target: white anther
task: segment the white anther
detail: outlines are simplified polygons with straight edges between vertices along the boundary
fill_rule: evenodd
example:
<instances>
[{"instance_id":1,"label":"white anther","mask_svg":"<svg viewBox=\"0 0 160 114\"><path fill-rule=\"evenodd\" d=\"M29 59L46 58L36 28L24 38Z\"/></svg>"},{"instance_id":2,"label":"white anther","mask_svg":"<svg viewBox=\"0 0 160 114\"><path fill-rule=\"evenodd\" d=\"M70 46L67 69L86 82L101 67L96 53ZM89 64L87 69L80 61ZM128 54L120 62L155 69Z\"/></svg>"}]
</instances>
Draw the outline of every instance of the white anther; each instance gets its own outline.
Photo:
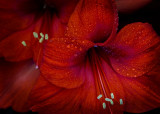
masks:
<instances>
[{"instance_id":1,"label":"white anther","mask_svg":"<svg viewBox=\"0 0 160 114\"><path fill-rule=\"evenodd\" d=\"M98 99L102 98L102 94L101 94L96 98Z\"/></svg>"},{"instance_id":2,"label":"white anther","mask_svg":"<svg viewBox=\"0 0 160 114\"><path fill-rule=\"evenodd\" d=\"M104 99L109 102L111 101L111 99L107 98Z\"/></svg>"},{"instance_id":3,"label":"white anther","mask_svg":"<svg viewBox=\"0 0 160 114\"><path fill-rule=\"evenodd\" d=\"M121 106L122 104L123 106L123 100L121 99L119 101Z\"/></svg>"},{"instance_id":4,"label":"white anther","mask_svg":"<svg viewBox=\"0 0 160 114\"><path fill-rule=\"evenodd\" d=\"M44 35L41 31L40 36L44 38Z\"/></svg>"},{"instance_id":5,"label":"white anther","mask_svg":"<svg viewBox=\"0 0 160 114\"><path fill-rule=\"evenodd\" d=\"M45 34L45 40L48 40L48 34Z\"/></svg>"},{"instance_id":6,"label":"white anther","mask_svg":"<svg viewBox=\"0 0 160 114\"><path fill-rule=\"evenodd\" d=\"M42 43L44 38L45 37L41 37L39 40L39 43Z\"/></svg>"},{"instance_id":7,"label":"white anther","mask_svg":"<svg viewBox=\"0 0 160 114\"><path fill-rule=\"evenodd\" d=\"M27 45L25 41L23 41L21 42L24 47L28 46Z\"/></svg>"},{"instance_id":8,"label":"white anther","mask_svg":"<svg viewBox=\"0 0 160 114\"><path fill-rule=\"evenodd\" d=\"M35 32L33 32L33 34L34 38L38 38L38 34Z\"/></svg>"},{"instance_id":9,"label":"white anther","mask_svg":"<svg viewBox=\"0 0 160 114\"><path fill-rule=\"evenodd\" d=\"M102 105L104 110L105 108L106 110L106 104L104 103Z\"/></svg>"},{"instance_id":10,"label":"white anther","mask_svg":"<svg viewBox=\"0 0 160 114\"><path fill-rule=\"evenodd\" d=\"M111 93L111 98L114 99L114 95L115 94Z\"/></svg>"}]
</instances>

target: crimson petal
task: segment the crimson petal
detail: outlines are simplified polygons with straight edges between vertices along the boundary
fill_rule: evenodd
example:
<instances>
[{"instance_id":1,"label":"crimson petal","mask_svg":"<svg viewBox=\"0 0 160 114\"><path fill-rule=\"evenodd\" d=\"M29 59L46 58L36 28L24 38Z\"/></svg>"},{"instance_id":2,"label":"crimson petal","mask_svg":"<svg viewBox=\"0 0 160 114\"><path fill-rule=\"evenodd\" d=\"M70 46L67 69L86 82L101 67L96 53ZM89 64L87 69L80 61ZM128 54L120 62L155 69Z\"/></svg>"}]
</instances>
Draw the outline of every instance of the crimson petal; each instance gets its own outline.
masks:
<instances>
[{"instance_id":1,"label":"crimson petal","mask_svg":"<svg viewBox=\"0 0 160 114\"><path fill-rule=\"evenodd\" d=\"M66 36L76 39L86 39L95 42L105 42L111 33L115 25L115 22L117 26L117 15L115 14L116 12L114 6L111 4L115 4L110 0L80 0L77 5L68 22L68 27L66 32Z\"/></svg>"},{"instance_id":2,"label":"crimson petal","mask_svg":"<svg viewBox=\"0 0 160 114\"><path fill-rule=\"evenodd\" d=\"M146 23L142 23L138 22L138 23L129 24L120 31L117 36L116 39L106 46L106 49L105 49L109 56L109 58L113 67L115 71L121 75L129 77L137 77L142 75L148 72L158 63L159 55L160 41L160 37L158 36L150 25Z\"/></svg>"},{"instance_id":3,"label":"crimson petal","mask_svg":"<svg viewBox=\"0 0 160 114\"><path fill-rule=\"evenodd\" d=\"M29 111L29 106L26 104L31 90L33 86L39 75L39 71L36 69L35 68L35 64L34 66L33 61L29 60L21 62L16 63L12 62L7 62L2 59L0 61L0 98L0 108L7 108L11 106L12 106L13 109L19 112Z\"/></svg>"},{"instance_id":4,"label":"crimson petal","mask_svg":"<svg viewBox=\"0 0 160 114\"><path fill-rule=\"evenodd\" d=\"M159 108L160 106L160 93L159 89L160 85L160 75L159 71L160 65L158 65L148 73L143 76L134 78L130 78L124 77L121 78L121 83L122 81L125 92L125 101L126 103L125 108L124 110L128 112L136 113L140 113L152 110L152 109Z\"/></svg>"},{"instance_id":5,"label":"crimson petal","mask_svg":"<svg viewBox=\"0 0 160 114\"><path fill-rule=\"evenodd\" d=\"M105 81L106 79L108 80L109 78L109 83L107 83L112 85L110 89L114 94L115 96L114 102L114 106L113 106L108 102L105 101L105 94L99 101L97 98L98 95L103 94L103 93L98 92L102 90L97 89L98 85L97 84L97 80L99 84L100 84L97 73L93 68L92 64L88 61L90 61L88 57L87 58L85 65L83 66L86 70L87 71L82 71L85 77L85 81L84 82L81 86L74 88L64 88L58 87L51 83L43 76L40 77L36 85L32 91L29 102L32 107L32 111L35 111L40 113L41 114L45 114L54 113L58 114L62 113L81 114L81 113L88 114L94 114L92 113L99 114L113 113L117 113L121 114L122 113L123 105L122 106L118 103L120 98L124 99L123 89L121 85L119 85L120 83L119 78L117 78L117 76L110 68L108 69L109 66L106 63L107 67L106 69L104 64L105 72L105 73L108 72L106 78L105 76ZM103 109L102 102L106 103L107 108ZM110 98L110 91L107 91L108 98ZM68 81L68 80L69 79L65 80ZM91 61L94 62L96 61ZM120 109L122 110L117 110Z\"/></svg>"},{"instance_id":6,"label":"crimson petal","mask_svg":"<svg viewBox=\"0 0 160 114\"><path fill-rule=\"evenodd\" d=\"M83 68L85 62L85 56L88 49L94 45L93 43L86 40L73 40L69 38L52 38L46 45L43 51L43 57L42 61L43 61L40 67L42 74L48 81L58 86L68 88L73 88L81 85L84 81L84 77L83 70L84 72L85 68Z\"/></svg>"}]
</instances>

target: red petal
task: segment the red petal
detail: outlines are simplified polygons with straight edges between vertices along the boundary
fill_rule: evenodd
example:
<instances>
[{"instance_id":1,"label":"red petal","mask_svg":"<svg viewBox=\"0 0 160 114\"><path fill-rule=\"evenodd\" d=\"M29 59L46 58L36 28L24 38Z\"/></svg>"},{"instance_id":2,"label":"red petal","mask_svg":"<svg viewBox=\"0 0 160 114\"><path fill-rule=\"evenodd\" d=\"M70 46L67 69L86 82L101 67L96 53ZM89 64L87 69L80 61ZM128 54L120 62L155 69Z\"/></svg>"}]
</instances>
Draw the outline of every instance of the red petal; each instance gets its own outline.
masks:
<instances>
[{"instance_id":1,"label":"red petal","mask_svg":"<svg viewBox=\"0 0 160 114\"><path fill-rule=\"evenodd\" d=\"M127 112L136 113L140 113L148 111L160 107L160 81L159 83L160 79L159 80L160 73L159 71L160 65L158 65L148 73L140 77L126 77L118 75L116 72L110 72L113 70L109 70L108 65L107 66L106 62L102 61L102 65L105 70L104 71L107 77L106 78L108 79L106 79L108 83L107 83L108 85L115 94L115 96L118 96L123 95L120 97L122 97L124 105L123 110ZM115 89L112 89L113 88Z\"/></svg>"},{"instance_id":2,"label":"red petal","mask_svg":"<svg viewBox=\"0 0 160 114\"><path fill-rule=\"evenodd\" d=\"M110 113L110 111L108 105L111 105L104 101L104 95L99 101L97 98L98 94L96 88L97 85L95 85L94 77L94 73L88 59L87 60L87 61L84 67L85 67L87 71L81 71L84 72L85 80L85 82L79 87L72 89L68 89L62 88L55 86L47 81L43 76L41 77L36 85L32 91L30 102L32 106L32 111L36 111L40 113L41 114L47 114L51 113L62 114L62 113L75 114L81 113L86 114L103 114ZM106 109L103 109L101 100L106 103L107 106ZM115 109L111 109L112 112L117 112L117 110ZM117 77L114 81L114 78L112 78L113 82L115 82L117 81ZM118 99L122 94L121 95L115 94L119 96L118 97L114 99ZM116 88L114 87L111 89L113 90ZM118 113L120 114L120 112L118 109ZM119 90L120 89L117 89L117 93ZM120 86L121 87L116 87L118 88L122 87ZM118 105L119 107L121 106L119 105ZM111 93L106 93L109 94Z\"/></svg>"},{"instance_id":3,"label":"red petal","mask_svg":"<svg viewBox=\"0 0 160 114\"><path fill-rule=\"evenodd\" d=\"M26 104L31 90L35 82L39 75L39 71L35 69L35 66L31 60L26 61L17 63L5 62L5 61L1 59L0 64L0 101L0 108L6 108L12 106L13 109L19 112L21 112L28 111L29 109L28 105Z\"/></svg>"},{"instance_id":4,"label":"red petal","mask_svg":"<svg viewBox=\"0 0 160 114\"><path fill-rule=\"evenodd\" d=\"M113 4L111 0L80 0L70 18L68 24L68 28L66 34L68 36L72 38L81 39L87 39L91 41L98 42L102 42L106 40L108 40L107 39L111 33L112 30L115 23L116 23L117 26L117 15L115 14L116 12L113 6L111 5Z\"/></svg>"},{"instance_id":5,"label":"red petal","mask_svg":"<svg viewBox=\"0 0 160 114\"><path fill-rule=\"evenodd\" d=\"M0 9L1 7L0 16L0 27L1 25L0 32L1 30L0 37L1 35L0 42L0 56L6 57L5 58L6 60L11 61L19 61L31 58L32 56L31 45L32 45L34 41L33 36L33 32L36 27L39 23L35 23L35 22L37 19L38 15L35 15L35 11L36 13L37 9L40 9L41 2L29 0L20 0L22 1L16 0L17 1L13 0L5 1L1 0L0 3ZM25 42L27 46L23 46L21 42ZM40 3L38 4L38 6L36 2Z\"/></svg>"},{"instance_id":6,"label":"red petal","mask_svg":"<svg viewBox=\"0 0 160 114\"><path fill-rule=\"evenodd\" d=\"M135 113L140 113L148 111L153 109L158 108L160 107L160 81L160 73L159 71L160 65L157 65L152 71L145 75L141 77L133 78L121 78L125 92L125 99L126 103L125 107L125 111Z\"/></svg>"},{"instance_id":7,"label":"red petal","mask_svg":"<svg viewBox=\"0 0 160 114\"><path fill-rule=\"evenodd\" d=\"M48 34L49 39L54 38L64 37L65 30L66 26L65 28L66 25L62 23L60 19L58 18L56 14L52 15L51 15L52 13L48 11L47 10L44 14L42 19L44 20L42 22L44 23L40 23L35 27L38 29L35 29L35 32L39 33L41 32L45 34ZM44 40L43 43L39 43L39 40L37 39L32 48L33 49L34 59L34 60L39 67L41 64L43 53L42 51L46 44L49 40Z\"/></svg>"},{"instance_id":8,"label":"red petal","mask_svg":"<svg viewBox=\"0 0 160 114\"><path fill-rule=\"evenodd\" d=\"M139 23L135 23L128 25L121 30L114 41L106 46L106 53L107 51L112 65L115 71L121 75L125 76L134 77L140 76L148 72L157 64L159 56L158 57L159 52L158 51L160 47L160 39L159 37L152 28L151 25L147 24Z\"/></svg>"},{"instance_id":9,"label":"red petal","mask_svg":"<svg viewBox=\"0 0 160 114\"><path fill-rule=\"evenodd\" d=\"M120 106L119 101L120 98L124 99L124 93L120 80L108 64L103 64L103 66L100 65L101 62L98 62L97 59L99 59L98 56L94 55L95 54L91 52L87 53L93 55L87 56L86 57L85 65L84 63L82 69L86 69L83 71L81 71L81 74L75 74L79 77L82 73L85 78L85 80L80 86L73 88L61 88L56 86L52 83L48 82L48 79L43 76L41 76L41 77L36 85L32 91L30 102L32 106L32 110L43 114L54 113L77 113L91 114L95 113L99 114L114 113L121 113L123 106ZM114 99L114 106L111 106L109 102L104 101L105 97L111 98L110 94L112 92L116 95ZM105 89L107 95L108 96L104 95L102 88L98 88L101 86L101 82L99 76L104 78L102 82L104 82L106 88ZM100 94L103 94L103 99L102 97L99 101L96 97ZM96 71L100 70L104 73L105 77L104 77ZM73 79L69 77L65 79L68 84L68 82L73 83L69 81ZM103 109L102 104L103 102L107 104L106 109ZM59 72L59 76L63 77L63 74ZM100 61L102 60L101 58ZM50 72L49 70L48 73ZM59 83L62 84L64 83ZM57 85L60 86L62 85Z\"/></svg>"},{"instance_id":10,"label":"red petal","mask_svg":"<svg viewBox=\"0 0 160 114\"><path fill-rule=\"evenodd\" d=\"M124 77L117 74L110 66L106 60L106 58L102 58L98 56L100 54L98 50L97 53L93 51L88 53L89 55L84 66L86 70L81 72L84 72L85 80L83 84L79 87L73 89L65 88L61 88L54 85L49 82L42 76L34 88L32 92L30 102L33 110L43 114L56 113L87 113L91 114L95 113L104 114L109 113L118 114L124 111L134 112L138 113L150 110L159 107L160 105L159 79L158 66L148 74L144 76L140 77L132 78ZM109 103L104 100L104 98L111 98L111 93L115 94L113 100L114 104L113 106ZM105 102L107 106L105 110L101 107L103 102ZM97 97L100 93L104 96L98 100ZM123 103L121 106L119 100L122 99Z\"/></svg>"},{"instance_id":11,"label":"red petal","mask_svg":"<svg viewBox=\"0 0 160 114\"><path fill-rule=\"evenodd\" d=\"M83 68L85 59L85 56L88 49L93 46L93 43L90 42L85 40L74 40L67 38L53 38L47 43L44 50L43 51L43 61L40 68L43 75L47 80L56 85L61 87L70 88L74 88L81 85L84 81L84 76L83 71L84 73L85 68Z\"/></svg>"}]
</instances>

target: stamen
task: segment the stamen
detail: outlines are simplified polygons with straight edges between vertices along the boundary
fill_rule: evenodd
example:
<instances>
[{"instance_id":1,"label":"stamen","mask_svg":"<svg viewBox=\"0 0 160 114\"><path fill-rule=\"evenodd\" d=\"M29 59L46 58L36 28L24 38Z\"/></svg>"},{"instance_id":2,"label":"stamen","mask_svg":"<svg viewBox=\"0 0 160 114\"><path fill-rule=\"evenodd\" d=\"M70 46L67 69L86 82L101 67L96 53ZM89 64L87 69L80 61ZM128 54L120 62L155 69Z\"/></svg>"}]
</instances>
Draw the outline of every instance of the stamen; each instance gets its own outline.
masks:
<instances>
[{"instance_id":1,"label":"stamen","mask_svg":"<svg viewBox=\"0 0 160 114\"><path fill-rule=\"evenodd\" d=\"M115 105L114 104L112 100L110 101L111 105Z\"/></svg>"},{"instance_id":2,"label":"stamen","mask_svg":"<svg viewBox=\"0 0 160 114\"><path fill-rule=\"evenodd\" d=\"M45 37L41 37L41 40L40 38L39 43L42 43L44 38Z\"/></svg>"},{"instance_id":3,"label":"stamen","mask_svg":"<svg viewBox=\"0 0 160 114\"><path fill-rule=\"evenodd\" d=\"M107 101L111 103L111 105L114 105L113 100L108 98L105 98L105 101Z\"/></svg>"},{"instance_id":4,"label":"stamen","mask_svg":"<svg viewBox=\"0 0 160 114\"><path fill-rule=\"evenodd\" d=\"M34 32L33 33L34 38L38 38L38 33Z\"/></svg>"},{"instance_id":5,"label":"stamen","mask_svg":"<svg viewBox=\"0 0 160 114\"><path fill-rule=\"evenodd\" d=\"M120 105L123 105L123 100L122 99L118 100L120 101Z\"/></svg>"},{"instance_id":6,"label":"stamen","mask_svg":"<svg viewBox=\"0 0 160 114\"><path fill-rule=\"evenodd\" d=\"M24 47L28 46L27 45L25 41L23 41L21 42Z\"/></svg>"},{"instance_id":7,"label":"stamen","mask_svg":"<svg viewBox=\"0 0 160 114\"><path fill-rule=\"evenodd\" d=\"M40 36L44 38L44 35L41 31Z\"/></svg>"},{"instance_id":8,"label":"stamen","mask_svg":"<svg viewBox=\"0 0 160 114\"><path fill-rule=\"evenodd\" d=\"M48 40L48 34L45 34L45 40Z\"/></svg>"},{"instance_id":9,"label":"stamen","mask_svg":"<svg viewBox=\"0 0 160 114\"><path fill-rule=\"evenodd\" d=\"M111 93L111 98L114 99L114 95L115 94Z\"/></svg>"},{"instance_id":10,"label":"stamen","mask_svg":"<svg viewBox=\"0 0 160 114\"><path fill-rule=\"evenodd\" d=\"M107 98L104 99L109 102L111 101L111 99Z\"/></svg>"},{"instance_id":11,"label":"stamen","mask_svg":"<svg viewBox=\"0 0 160 114\"><path fill-rule=\"evenodd\" d=\"M106 110L106 104L104 103L102 105L104 110L105 108Z\"/></svg>"},{"instance_id":12,"label":"stamen","mask_svg":"<svg viewBox=\"0 0 160 114\"><path fill-rule=\"evenodd\" d=\"M102 94L101 94L96 98L98 99L102 98Z\"/></svg>"}]
</instances>

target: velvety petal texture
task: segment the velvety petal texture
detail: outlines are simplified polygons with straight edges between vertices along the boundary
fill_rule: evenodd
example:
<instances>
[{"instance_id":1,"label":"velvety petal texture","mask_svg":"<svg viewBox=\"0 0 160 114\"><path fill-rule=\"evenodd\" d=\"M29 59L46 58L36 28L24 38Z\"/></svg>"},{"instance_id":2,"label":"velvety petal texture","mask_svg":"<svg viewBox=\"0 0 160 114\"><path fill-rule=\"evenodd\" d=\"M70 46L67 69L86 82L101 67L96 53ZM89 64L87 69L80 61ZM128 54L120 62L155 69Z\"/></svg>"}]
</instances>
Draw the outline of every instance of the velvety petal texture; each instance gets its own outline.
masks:
<instances>
[{"instance_id":1,"label":"velvety petal texture","mask_svg":"<svg viewBox=\"0 0 160 114\"><path fill-rule=\"evenodd\" d=\"M110 0L80 0L70 18L68 22L68 26L66 34L69 37L79 39L86 39L95 42L104 42L110 35L113 29L114 29L115 23L117 23L117 21L115 21L117 18L116 12L114 8L114 2Z\"/></svg>"},{"instance_id":2,"label":"velvety petal texture","mask_svg":"<svg viewBox=\"0 0 160 114\"><path fill-rule=\"evenodd\" d=\"M48 110L53 113L65 113L63 112L72 113L120 113L124 111L136 113L139 113L151 110L160 106L159 78L160 73L158 71L160 61L159 60L160 50L159 52L160 47L159 42L160 40L158 35L154 31L150 25L145 23L134 23L129 25L128 25L122 29L114 40L110 42L104 47L98 46L93 46L97 44L86 41L72 40L67 38L63 39L59 38L59 39L54 38L54 40L47 44L44 53L44 59L43 63L41 67L42 75L40 79L33 90L31 96L31 100L32 110L37 111L41 113L50 113L45 110ZM43 97L37 94L41 89L49 86L50 83L50 91L55 90L53 94ZM111 99L111 94L114 93L113 105L109 102L108 102L103 99L107 98ZM102 104L106 102L107 108L103 109ZM135 72L130 72L129 68L135 68ZM85 102L83 94L89 96ZM104 96L99 100L96 97L100 95ZM46 85L40 86L38 84L44 83L44 80ZM123 99L123 104L120 104L120 99ZM116 59L124 60L117 62ZM89 47L84 48L85 44ZM72 91L70 94L67 92ZM138 43L142 40L142 43ZM66 48L65 52L63 48ZM62 96L61 93L65 93ZM95 102L98 105L94 105ZM90 112L87 112L89 108ZM81 52L80 49L82 45ZM134 64L132 64L132 60ZM87 89L85 88L90 87ZM57 108L50 108L55 107Z\"/></svg>"},{"instance_id":3,"label":"velvety petal texture","mask_svg":"<svg viewBox=\"0 0 160 114\"><path fill-rule=\"evenodd\" d=\"M0 40L0 57L4 57L4 60L0 61L0 89L0 108L5 108L12 106L15 111L26 111L30 109L41 114L111 114L122 114L124 111L138 113L147 111L155 108L160 107L160 93L159 89L160 85L160 74L159 70L160 66L160 38L149 24L145 23L136 23L130 24L125 27L116 35L118 23L117 11L116 10L114 0L73 0L69 1L65 0L39 0L41 1L33 0L15 0L17 1L9 0L7 2L0 0L0 6L1 10L0 23L2 34ZM6 62L5 60L9 61L20 61L22 62L14 63ZM32 57L34 61L21 61L28 59Z\"/></svg>"},{"instance_id":4,"label":"velvety petal texture","mask_svg":"<svg viewBox=\"0 0 160 114\"><path fill-rule=\"evenodd\" d=\"M85 70L84 66L85 62L84 63L87 50L91 47L93 47L93 43L89 41L85 40L73 40L70 38L53 38L47 43L43 51L43 61L40 68L42 75L50 82L58 86L68 88L74 88L81 85L84 81L85 76L84 75L84 70Z\"/></svg>"},{"instance_id":5,"label":"velvety petal texture","mask_svg":"<svg viewBox=\"0 0 160 114\"><path fill-rule=\"evenodd\" d=\"M121 83L116 74L110 69L106 69L105 72L108 72L107 77L102 75L99 75L97 71L92 69L94 67L95 69L96 65L92 66L94 61L89 62L89 58L87 56L87 60L84 66L82 67L86 69L86 71L82 71L80 72L84 74L85 79L84 83L79 87L71 89L67 88L61 88L50 83L42 76L39 79L39 80L36 85L32 91L31 97L30 99L30 103L32 106L32 110L44 114L54 113L61 114L65 113L70 114L82 114L86 113L93 114L93 113L97 114L102 113L102 114L111 113L118 113L118 114L122 113L123 107L124 106L119 104L119 99L122 98L123 100L124 94L123 89L120 83ZM113 92L115 96L114 101L113 99L114 105L111 105L110 102L106 102L105 99L106 97L111 98L110 92ZM101 77L103 82L106 83L104 82L110 83L109 87L106 85L101 85L102 84L100 80L99 76ZM103 94L103 97L99 100L96 98L101 94ZM106 103L107 108L103 109L102 103ZM104 87L105 86L105 90L103 92L102 86ZM114 73L115 74L110 74L110 73ZM105 91L106 94L103 93ZM113 75L113 77L110 76ZM106 67L109 68L111 67Z\"/></svg>"},{"instance_id":6,"label":"velvety petal texture","mask_svg":"<svg viewBox=\"0 0 160 114\"><path fill-rule=\"evenodd\" d=\"M0 9L1 7L0 15L1 13L0 20L1 31L0 36L1 34L0 41L0 57L4 56L6 60L11 61L19 61L28 59L34 57L35 61L37 61L37 65L40 57L36 56L41 54L41 48L45 42L46 41L39 42L42 36L40 33L47 34L51 37L54 35L64 35L64 30L63 30L65 26L58 18L58 14L53 8L49 8L51 7L46 5L45 1L41 0L33 0L35 1L29 0L20 0L22 1L17 0L15 1L11 0L7 1L3 1L1 0L0 3ZM37 32L38 38L34 38L33 32ZM24 44L21 43L24 42Z\"/></svg>"},{"instance_id":7,"label":"velvety petal texture","mask_svg":"<svg viewBox=\"0 0 160 114\"><path fill-rule=\"evenodd\" d=\"M115 71L120 74L124 76L131 77L136 77L141 76L150 71L159 61L159 54L160 42L160 38L153 29L151 25L147 23L141 23L140 22L136 23L130 24L124 27L118 34L115 40L114 40L107 46L106 47L106 52L108 52L111 63Z\"/></svg>"},{"instance_id":8,"label":"velvety petal texture","mask_svg":"<svg viewBox=\"0 0 160 114\"><path fill-rule=\"evenodd\" d=\"M125 77L127 78L121 78L122 83L123 81L123 85L125 92L125 97L126 105L124 106L125 108L124 110L128 112L136 113L140 113L149 111L153 109L158 108L160 107L160 93L159 89L160 85L159 80L160 82L160 75L159 71L160 65L158 65L148 73L140 77L134 78Z\"/></svg>"},{"instance_id":9,"label":"velvety petal texture","mask_svg":"<svg viewBox=\"0 0 160 114\"><path fill-rule=\"evenodd\" d=\"M0 97L0 107L2 108L6 108L12 106L13 109L19 112L29 111L29 107L27 104L28 98L31 90L37 79L39 75L39 70L35 69L35 66L32 60L29 60L21 62L7 62L3 60L5 59L0 59Z\"/></svg>"}]
</instances>

